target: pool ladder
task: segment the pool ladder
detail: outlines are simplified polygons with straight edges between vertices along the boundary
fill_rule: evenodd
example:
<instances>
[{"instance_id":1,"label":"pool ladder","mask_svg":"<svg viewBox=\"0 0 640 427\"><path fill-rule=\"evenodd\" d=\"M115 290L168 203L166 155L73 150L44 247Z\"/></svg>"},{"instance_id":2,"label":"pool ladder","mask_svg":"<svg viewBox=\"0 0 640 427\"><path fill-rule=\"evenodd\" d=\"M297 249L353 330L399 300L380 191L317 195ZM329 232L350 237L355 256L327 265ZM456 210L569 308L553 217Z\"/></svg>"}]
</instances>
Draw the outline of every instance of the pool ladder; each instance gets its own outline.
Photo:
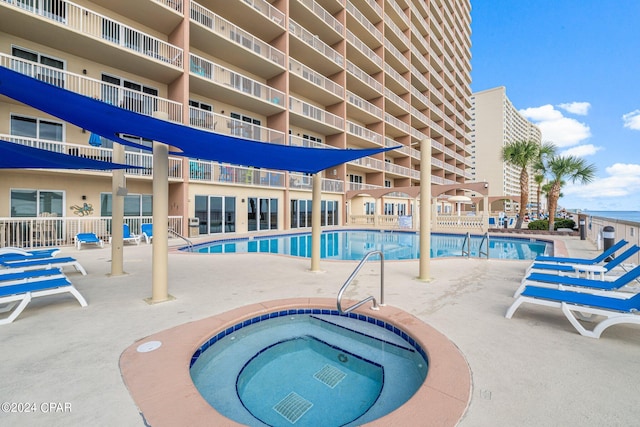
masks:
<instances>
[{"instance_id":1,"label":"pool ladder","mask_svg":"<svg viewBox=\"0 0 640 427\"><path fill-rule=\"evenodd\" d=\"M489 235L487 231L483 236L480 243L479 248L479 257L485 257L489 260ZM466 256L467 258L471 258L471 252L470 245L471 237L469 232L467 232L462 245L462 257ZM483 250L483 246L486 242L486 250Z\"/></svg>"},{"instance_id":2,"label":"pool ladder","mask_svg":"<svg viewBox=\"0 0 640 427\"><path fill-rule=\"evenodd\" d=\"M380 306L384 306L384 256L381 250L376 250L366 253L355 269L341 288L337 297L337 309L342 315L350 312L361 306L369 301L373 301L372 310L379 310ZM354 305L343 310L341 302L344 293L346 289L353 281L368 259L374 255L380 255L380 303L379 305L374 297L370 296L359 302L354 304Z\"/></svg>"},{"instance_id":3,"label":"pool ladder","mask_svg":"<svg viewBox=\"0 0 640 427\"><path fill-rule=\"evenodd\" d=\"M186 242L188 247L190 251L193 250L193 244L189 239L175 231L174 229L170 228L168 230L169 234L170 233Z\"/></svg>"}]
</instances>

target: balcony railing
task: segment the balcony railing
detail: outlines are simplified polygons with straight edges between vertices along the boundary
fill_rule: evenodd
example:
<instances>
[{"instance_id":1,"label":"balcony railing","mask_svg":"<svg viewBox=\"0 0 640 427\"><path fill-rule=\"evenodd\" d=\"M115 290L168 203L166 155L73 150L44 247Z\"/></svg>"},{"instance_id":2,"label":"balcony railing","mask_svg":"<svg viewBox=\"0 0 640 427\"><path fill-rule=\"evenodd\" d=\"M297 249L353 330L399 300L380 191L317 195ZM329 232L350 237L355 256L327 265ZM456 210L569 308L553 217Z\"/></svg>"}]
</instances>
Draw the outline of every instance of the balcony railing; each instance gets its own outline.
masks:
<instances>
[{"instance_id":1,"label":"balcony railing","mask_svg":"<svg viewBox=\"0 0 640 427\"><path fill-rule=\"evenodd\" d=\"M189 160L189 175L191 181L199 181L212 183L242 185L256 187L272 187L281 188L285 186L285 173L283 172L251 167L237 166L215 162L194 160Z\"/></svg>"},{"instance_id":2,"label":"balcony railing","mask_svg":"<svg viewBox=\"0 0 640 427\"><path fill-rule=\"evenodd\" d=\"M86 158L110 162L113 161L113 149L51 140L29 138L5 134L0 134L0 139L18 144L24 145L45 150ZM130 169L125 169L125 174L133 176L152 176L153 161L153 157L151 153L145 153L130 151L125 151L125 164L129 165L142 167L143 169L134 168ZM170 156L169 159L169 178L182 178L182 158Z\"/></svg>"},{"instance_id":3,"label":"balcony railing","mask_svg":"<svg viewBox=\"0 0 640 427\"><path fill-rule=\"evenodd\" d=\"M334 17L319 4L313 0L299 0L303 5L309 9L317 16L335 30L338 34L343 35L344 26Z\"/></svg>"},{"instance_id":4,"label":"balcony railing","mask_svg":"<svg viewBox=\"0 0 640 427\"><path fill-rule=\"evenodd\" d=\"M347 101L351 104L381 120L383 115L383 110L380 108L374 105L368 101L349 91L347 91Z\"/></svg>"},{"instance_id":5,"label":"balcony railing","mask_svg":"<svg viewBox=\"0 0 640 427\"><path fill-rule=\"evenodd\" d=\"M182 122L182 104L160 97L128 89L98 80L75 74L62 70L4 54L0 54L0 64L15 71L79 94L91 97L125 109L149 116L153 116L157 112L166 113L169 121Z\"/></svg>"},{"instance_id":6,"label":"balcony railing","mask_svg":"<svg viewBox=\"0 0 640 427\"><path fill-rule=\"evenodd\" d=\"M371 87L377 91L377 92L382 93L383 91L383 85L361 69L351 62L347 60L347 71L367 85Z\"/></svg>"},{"instance_id":7,"label":"balcony railing","mask_svg":"<svg viewBox=\"0 0 640 427\"><path fill-rule=\"evenodd\" d=\"M376 144L381 146L383 143L383 139L382 135L369 129L357 124L347 120L347 132L369 142Z\"/></svg>"},{"instance_id":8,"label":"balcony railing","mask_svg":"<svg viewBox=\"0 0 640 427\"><path fill-rule=\"evenodd\" d=\"M336 50L332 48L302 26L297 23L293 20L289 18L289 32L296 37L314 49L333 62L342 67L344 63L344 58Z\"/></svg>"},{"instance_id":9,"label":"balcony railing","mask_svg":"<svg viewBox=\"0 0 640 427\"><path fill-rule=\"evenodd\" d=\"M299 76L315 85L320 87L332 93L341 98L344 98L344 88L338 84L292 58L289 58L289 68L292 74Z\"/></svg>"},{"instance_id":10,"label":"balcony railing","mask_svg":"<svg viewBox=\"0 0 640 427\"><path fill-rule=\"evenodd\" d=\"M266 43L265 42L202 6L192 1L190 17L192 21L196 22L224 38L228 39L239 47L249 50L262 57L270 60L281 66L284 66L285 54L281 51ZM282 20L284 16L278 16Z\"/></svg>"},{"instance_id":11,"label":"balcony railing","mask_svg":"<svg viewBox=\"0 0 640 427\"><path fill-rule=\"evenodd\" d=\"M59 216L43 213L42 216L34 217L8 218L10 217L0 218L0 247L8 247L33 248L67 246L74 245L76 233L92 232L107 243L112 234L112 218L108 216L99 216L71 217ZM128 224L131 232L135 234L141 234L139 225L153 222L152 216L144 215L140 216L124 216L124 223ZM168 228L176 230L182 230L184 218L180 216L168 216Z\"/></svg>"},{"instance_id":12,"label":"balcony railing","mask_svg":"<svg viewBox=\"0 0 640 427\"><path fill-rule=\"evenodd\" d=\"M190 107L189 110L189 118L191 126L222 134L229 135L241 138L276 144L285 145L287 141L284 133L276 130L229 117L213 112Z\"/></svg>"},{"instance_id":13,"label":"balcony railing","mask_svg":"<svg viewBox=\"0 0 640 427\"><path fill-rule=\"evenodd\" d=\"M297 113L314 120L341 130L344 130L344 119L334 114L328 112L321 108L315 106L291 96L290 95L289 106L290 111Z\"/></svg>"},{"instance_id":14,"label":"balcony railing","mask_svg":"<svg viewBox=\"0 0 640 427\"><path fill-rule=\"evenodd\" d=\"M183 50L178 47L117 21L86 8L65 0L0 0L23 10L56 22L76 31L141 54L180 68L183 60Z\"/></svg>"},{"instance_id":15,"label":"balcony railing","mask_svg":"<svg viewBox=\"0 0 640 427\"><path fill-rule=\"evenodd\" d=\"M243 75L237 72L193 54L190 54L190 71L195 74L219 84L237 92L251 96L262 100L266 102L282 105L285 98L284 93L267 85Z\"/></svg>"},{"instance_id":16,"label":"balcony railing","mask_svg":"<svg viewBox=\"0 0 640 427\"><path fill-rule=\"evenodd\" d=\"M383 66L383 59L378 55L363 42L350 31L347 28L347 35L346 40L350 43L359 51L368 58L381 69Z\"/></svg>"}]
</instances>

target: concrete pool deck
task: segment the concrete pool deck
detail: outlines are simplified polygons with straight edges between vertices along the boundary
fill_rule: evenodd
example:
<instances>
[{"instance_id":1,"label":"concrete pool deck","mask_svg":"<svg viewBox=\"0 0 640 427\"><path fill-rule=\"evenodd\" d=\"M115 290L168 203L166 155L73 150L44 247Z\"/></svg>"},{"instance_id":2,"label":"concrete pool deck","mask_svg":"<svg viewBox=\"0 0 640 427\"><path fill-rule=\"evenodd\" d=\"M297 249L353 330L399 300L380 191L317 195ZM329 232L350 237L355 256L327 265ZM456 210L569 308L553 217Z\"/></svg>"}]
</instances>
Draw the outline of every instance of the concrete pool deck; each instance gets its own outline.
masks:
<instances>
[{"instance_id":1,"label":"concrete pool deck","mask_svg":"<svg viewBox=\"0 0 640 427\"><path fill-rule=\"evenodd\" d=\"M111 248L63 248L61 255L77 257L89 275L67 274L90 305L82 309L75 299L65 294L34 299L13 323L0 326L0 356L2 360L0 392L2 402L13 402L31 410L27 413L0 412L0 425L25 426L142 426L146 424L122 379L119 363L123 351L145 337L188 322L199 320L250 304L285 298L333 298L354 268L357 262L321 262L322 273L308 272L310 260L283 256L252 254L205 255L170 252L169 259L169 292L176 300L149 306L145 301L151 294L151 245L124 247L125 276L109 277ZM529 262L496 260L438 259L431 262L432 282L417 282L418 261L385 262L385 303L406 311L446 335L460 350L470 366L472 378L471 400L459 426L630 425L637 423L638 409L634 398L640 378L640 327L620 324L605 331L599 340L580 336L558 309L523 305L510 320L503 317ZM379 263L371 263L361 270L349 296L379 295ZM593 244L573 236L556 237L557 251L579 257L592 257L598 253Z\"/></svg>"}]
</instances>

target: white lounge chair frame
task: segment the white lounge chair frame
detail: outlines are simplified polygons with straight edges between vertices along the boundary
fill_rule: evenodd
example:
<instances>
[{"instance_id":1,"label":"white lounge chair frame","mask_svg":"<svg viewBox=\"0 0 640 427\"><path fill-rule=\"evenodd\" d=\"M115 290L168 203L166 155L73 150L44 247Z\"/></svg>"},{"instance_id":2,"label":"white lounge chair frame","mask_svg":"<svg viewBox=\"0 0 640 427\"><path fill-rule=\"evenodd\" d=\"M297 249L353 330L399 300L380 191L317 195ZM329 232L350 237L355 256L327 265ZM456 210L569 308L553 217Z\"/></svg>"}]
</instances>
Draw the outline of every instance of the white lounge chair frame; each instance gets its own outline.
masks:
<instances>
[{"instance_id":1,"label":"white lounge chair frame","mask_svg":"<svg viewBox=\"0 0 640 427\"><path fill-rule=\"evenodd\" d=\"M42 269L61 268L72 266L75 270L83 275L87 275L86 271L80 263L75 258L69 257L57 258L59 257L41 258L31 260L28 257L23 259L16 259L6 260L1 263L4 268L18 268L24 270Z\"/></svg>"},{"instance_id":2,"label":"white lounge chair frame","mask_svg":"<svg viewBox=\"0 0 640 427\"><path fill-rule=\"evenodd\" d=\"M621 312L582 305L561 301L557 301L520 295L507 311L505 317L510 319L518 308L524 303L528 303L555 308L560 308L562 312L572 325L582 336L599 339L604 330L609 327L618 324L640 324L640 316L637 311L631 313L627 312ZM606 319L597 322L592 330L585 328L577 319L593 323L595 316L601 316Z\"/></svg>"},{"instance_id":3,"label":"white lounge chair frame","mask_svg":"<svg viewBox=\"0 0 640 427\"><path fill-rule=\"evenodd\" d=\"M33 298L69 292L75 297L82 307L86 307L87 303L83 296L63 274L53 275L39 280L35 280L24 284L0 286L0 305L7 305L4 307L0 308L0 313L11 313L6 317L0 320L0 325L11 323L19 316ZM14 293L10 293L14 290L21 290Z\"/></svg>"},{"instance_id":4,"label":"white lounge chair frame","mask_svg":"<svg viewBox=\"0 0 640 427\"><path fill-rule=\"evenodd\" d=\"M80 250L83 244L91 244L96 245L103 249L104 245L104 241L96 236L95 233L80 233L75 236L76 249ZM96 237L97 241L87 241L83 240L77 236L81 235L83 234L92 234Z\"/></svg>"}]
</instances>

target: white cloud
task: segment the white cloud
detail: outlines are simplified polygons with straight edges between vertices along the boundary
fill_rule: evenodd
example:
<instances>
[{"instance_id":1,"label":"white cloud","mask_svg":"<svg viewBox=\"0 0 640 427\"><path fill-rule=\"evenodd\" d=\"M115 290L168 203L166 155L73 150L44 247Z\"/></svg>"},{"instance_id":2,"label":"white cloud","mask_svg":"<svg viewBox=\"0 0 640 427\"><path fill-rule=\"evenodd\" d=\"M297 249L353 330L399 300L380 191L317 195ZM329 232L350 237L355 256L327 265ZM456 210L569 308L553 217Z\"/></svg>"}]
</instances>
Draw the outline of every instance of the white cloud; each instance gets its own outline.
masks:
<instances>
[{"instance_id":1,"label":"white cloud","mask_svg":"<svg viewBox=\"0 0 640 427\"><path fill-rule=\"evenodd\" d=\"M569 148L569 149L565 150L559 154L563 156L571 155L572 156L583 157L587 156L592 155L601 150L603 147L598 147L591 144L585 144Z\"/></svg>"},{"instance_id":2,"label":"white cloud","mask_svg":"<svg viewBox=\"0 0 640 427\"><path fill-rule=\"evenodd\" d=\"M565 117L558 109L548 103L547 105L520 110L521 114L538 125L542 133L542 140L552 142L558 147L571 147L591 137L591 134L589 126L572 118ZM562 104L564 105L583 104L587 103Z\"/></svg>"},{"instance_id":3,"label":"white cloud","mask_svg":"<svg viewBox=\"0 0 640 427\"><path fill-rule=\"evenodd\" d=\"M570 113L578 115L587 115L588 111L591 106L591 104L587 102L573 102L571 103L567 103L559 104L558 107Z\"/></svg>"},{"instance_id":4,"label":"white cloud","mask_svg":"<svg viewBox=\"0 0 640 427\"><path fill-rule=\"evenodd\" d=\"M617 163L604 169L609 176L595 180L591 183L584 185L580 185L568 183L562 190L562 193L568 196L574 196L586 200L600 199L601 201L624 197L640 197L640 164L625 164Z\"/></svg>"},{"instance_id":5,"label":"white cloud","mask_svg":"<svg viewBox=\"0 0 640 427\"><path fill-rule=\"evenodd\" d=\"M640 130L640 110L635 110L635 111L625 114L622 116L624 124L624 127L633 130Z\"/></svg>"}]
</instances>

